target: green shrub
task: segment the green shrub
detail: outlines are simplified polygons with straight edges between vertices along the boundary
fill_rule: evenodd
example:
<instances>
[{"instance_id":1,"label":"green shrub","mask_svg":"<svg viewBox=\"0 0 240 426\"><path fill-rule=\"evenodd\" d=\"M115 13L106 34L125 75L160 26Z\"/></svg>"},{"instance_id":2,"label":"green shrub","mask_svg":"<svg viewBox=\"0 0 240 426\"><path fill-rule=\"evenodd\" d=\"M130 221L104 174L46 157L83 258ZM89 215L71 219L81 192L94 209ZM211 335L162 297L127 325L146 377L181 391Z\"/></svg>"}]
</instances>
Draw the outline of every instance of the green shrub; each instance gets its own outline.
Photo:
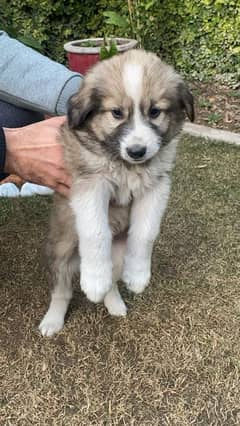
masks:
<instances>
[{"instance_id":1,"label":"green shrub","mask_svg":"<svg viewBox=\"0 0 240 426\"><path fill-rule=\"evenodd\" d=\"M45 53L52 58L61 62L65 62L65 56L63 48L63 43L69 40L82 38L96 32L102 24L102 17L98 15L98 8L95 0L89 0L86 2L81 2L77 0L58 0L54 1L50 0L11 0L11 4L6 0L0 0L0 26L7 31L8 27L18 29L20 34L30 34L39 41L42 46Z\"/></svg>"},{"instance_id":2,"label":"green shrub","mask_svg":"<svg viewBox=\"0 0 240 426\"><path fill-rule=\"evenodd\" d=\"M85 2L77 0L13 0L9 2L5 1L5 6L1 8L1 3L5 0L0 0L1 26L11 25L18 28L21 34L30 34L40 42L46 54L60 62L64 62L63 43L68 40L96 36L112 35L137 37L142 46L159 54L169 62L174 64L181 72L192 77L203 79L214 77L225 81L234 83L239 80L240 70L240 4L238 0L183 0L178 2L171 0L91 0ZM103 12L108 11L114 11L129 19L128 7L129 3L132 11L132 27L130 21L128 28L118 28L107 24Z\"/></svg>"},{"instance_id":3,"label":"green shrub","mask_svg":"<svg viewBox=\"0 0 240 426\"><path fill-rule=\"evenodd\" d=\"M178 69L186 75L200 79L208 79L214 77L229 83L234 83L240 79L240 4L238 0L183 0L179 2L172 0L151 0L147 1L141 0L132 0L131 3L134 15L134 25L137 37L145 48L155 51L169 62L174 64ZM120 9L114 0L108 1L100 0L101 5L115 11ZM121 10L127 14L127 1L122 1L126 8Z\"/></svg>"}]
</instances>

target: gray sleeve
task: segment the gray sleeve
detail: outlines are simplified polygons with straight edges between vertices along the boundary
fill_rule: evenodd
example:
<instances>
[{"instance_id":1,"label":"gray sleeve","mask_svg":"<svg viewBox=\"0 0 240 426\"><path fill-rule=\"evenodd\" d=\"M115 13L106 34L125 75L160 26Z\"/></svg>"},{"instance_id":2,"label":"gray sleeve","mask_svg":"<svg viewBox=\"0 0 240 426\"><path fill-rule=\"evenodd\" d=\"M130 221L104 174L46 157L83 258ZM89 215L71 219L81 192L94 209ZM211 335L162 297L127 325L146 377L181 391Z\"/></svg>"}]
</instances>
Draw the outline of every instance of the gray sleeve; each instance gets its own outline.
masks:
<instances>
[{"instance_id":1,"label":"gray sleeve","mask_svg":"<svg viewBox=\"0 0 240 426\"><path fill-rule=\"evenodd\" d=\"M80 86L82 81L82 77L79 73L72 72L62 65L53 61L14 39L10 38L5 32L0 31L0 99L24 108L34 110L48 114L58 115L62 115L66 113L67 101L72 94L76 93Z\"/></svg>"}]
</instances>

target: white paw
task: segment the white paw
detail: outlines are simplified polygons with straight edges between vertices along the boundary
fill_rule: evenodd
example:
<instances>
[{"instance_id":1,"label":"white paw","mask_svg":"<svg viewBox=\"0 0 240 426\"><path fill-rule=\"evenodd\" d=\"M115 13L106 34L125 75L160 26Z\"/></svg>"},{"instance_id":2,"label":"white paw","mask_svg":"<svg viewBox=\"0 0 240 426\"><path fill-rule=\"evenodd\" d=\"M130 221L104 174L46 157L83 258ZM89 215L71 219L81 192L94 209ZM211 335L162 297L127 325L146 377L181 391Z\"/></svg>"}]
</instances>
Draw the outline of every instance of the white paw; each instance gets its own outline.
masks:
<instances>
[{"instance_id":1,"label":"white paw","mask_svg":"<svg viewBox=\"0 0 240 426\"><path fill-rule=\"evenodd\" d=\"M22 188L21 186L20 196L26 197L24 196L43 195L50 195L54 193L55 192L51 189L45 186L35 184L29 183L31 182L27 182L23 184Z\"/></svg>"},{"instance_id":2,"label":"white paw","mask_svg":"<svg viewBox=\"0 0 240 426\"><path fill-rule=\"evenodd\" d=\"M128 258L125 262L122 279L126 284L128 289L133 292L137 294L142 293L149 283L151 275L151 270L149 262L142 261L138 259Z\"/></svg>"},{"instance_id":3,"label":"white paw","mask_svg":"<svg viewBox=\"0 0 240 426\"><path fill-rule=\"evenodd\" d=\"M20 192L19 191L18 187L14 184L9 182L8 183L4 183L1 185L0 186L0 197L18 197Z\"/></svg>"},{"instance_id":4,"label":"white paw","mask_svg":"<svg viewBox=\"0 0 240 426\"><path fill-rule=\"evenodd\" d=\"M96 276L91 280L86 280L88 281L81 280L81 287L83 291L86 295L88 299L94 303L97 303L102 302L109 289L111 286L111 282L107 282L103 279L104 280L98 279L100 278Z\"/></svg>"},{"instance_id":5,"label":"white paw","mask_svg":"<svg viewBox=\"0 0 240 426\"><path fill-rule=\"evenodd\" d=\"M47 312L40 324L39 327L40 333L41 331L42 336L46 336L48 337L52 336L58 332L63 328L64 323L64 319L63 317L59 315L55 315L48 312Z\"/></svg>"},{"instance_id":6,"label":"white paw","mask_svg":"<svg viewBox=\"0 0 240 426\"><path fill-rule=\"evenodd\" d=\"M107 305L106 306L106 302L105 305L110 315L115 316L126 316L127 314L127 308L124 302L123 301L119 301L118 303L115 302L111 304Z\"/></svg>"},{"instance_id":7,"label":"white paw","mask_svg":"<svg viewBox=\"0 0 240 426\"><path fill-rule=\"evenodd\" d=\"M86 295L89 300L95 303L101 302L109 291L112 285L112 277L111 268L112 270L111 264L104 267L100 268L94 267L89 267L85 264L84 268L81 264L81 280L80 284L83 291Z\"/></svg>"},{"instance_id":8,"label":"white paw","mask_svg":"<svg viewBox=\"0 0 240 426\"><path fill-rule=\"evenodd\" d=\"M125 304L120 295L120 294L112 296L110 291L105 297L104 300L104 304L108 311L110 315L117 316L126 316L127 314L127 308Z\"/></svg>"}]
</instances>

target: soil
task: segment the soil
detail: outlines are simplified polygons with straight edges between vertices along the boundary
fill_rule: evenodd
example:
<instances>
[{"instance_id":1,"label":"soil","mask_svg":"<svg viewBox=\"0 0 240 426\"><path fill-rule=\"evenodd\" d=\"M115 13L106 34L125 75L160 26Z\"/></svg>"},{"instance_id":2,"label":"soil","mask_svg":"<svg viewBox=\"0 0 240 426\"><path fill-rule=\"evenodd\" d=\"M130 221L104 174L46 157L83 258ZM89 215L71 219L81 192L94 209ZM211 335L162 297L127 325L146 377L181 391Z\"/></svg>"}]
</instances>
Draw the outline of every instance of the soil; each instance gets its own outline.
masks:
<instances>
[{"instance_id":1,"label":"soil","mask_svg":"<svg viewBox=\"0 0 240 426\"><path fill-rule=\"evenodd\" d=\"M239 133L240 131L240 88L232 89L226 86L209 83L204 83L197 81L190 81L188 84L194 96L196 109L196 118L195 123Z\"/></svg>"}]
</instances>

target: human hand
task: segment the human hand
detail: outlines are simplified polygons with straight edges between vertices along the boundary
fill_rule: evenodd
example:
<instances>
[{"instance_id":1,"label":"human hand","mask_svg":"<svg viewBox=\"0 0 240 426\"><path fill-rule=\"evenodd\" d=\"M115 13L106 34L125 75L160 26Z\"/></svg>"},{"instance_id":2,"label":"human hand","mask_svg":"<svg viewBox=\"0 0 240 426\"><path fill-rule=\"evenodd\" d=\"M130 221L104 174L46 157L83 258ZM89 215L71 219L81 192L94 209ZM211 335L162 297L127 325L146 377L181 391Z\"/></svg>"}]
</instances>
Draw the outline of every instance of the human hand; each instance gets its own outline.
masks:
<instances>
[{"instance_id":1,"label":"human hand","mask_svg":"<svg viewBox=\"0 0 240 426\"><path fill-rule=\"evenodd\" d=\"M25 180L41 185L47 186L68 197L71 184L71 178L64 166L63 153L63 148L58 140L59 132L61 126L65 121L67 117L55 117L20 128L4 128L6 143L6 158L4 172L9 173L16 174Z\"/></svg>"}]
</instances>

